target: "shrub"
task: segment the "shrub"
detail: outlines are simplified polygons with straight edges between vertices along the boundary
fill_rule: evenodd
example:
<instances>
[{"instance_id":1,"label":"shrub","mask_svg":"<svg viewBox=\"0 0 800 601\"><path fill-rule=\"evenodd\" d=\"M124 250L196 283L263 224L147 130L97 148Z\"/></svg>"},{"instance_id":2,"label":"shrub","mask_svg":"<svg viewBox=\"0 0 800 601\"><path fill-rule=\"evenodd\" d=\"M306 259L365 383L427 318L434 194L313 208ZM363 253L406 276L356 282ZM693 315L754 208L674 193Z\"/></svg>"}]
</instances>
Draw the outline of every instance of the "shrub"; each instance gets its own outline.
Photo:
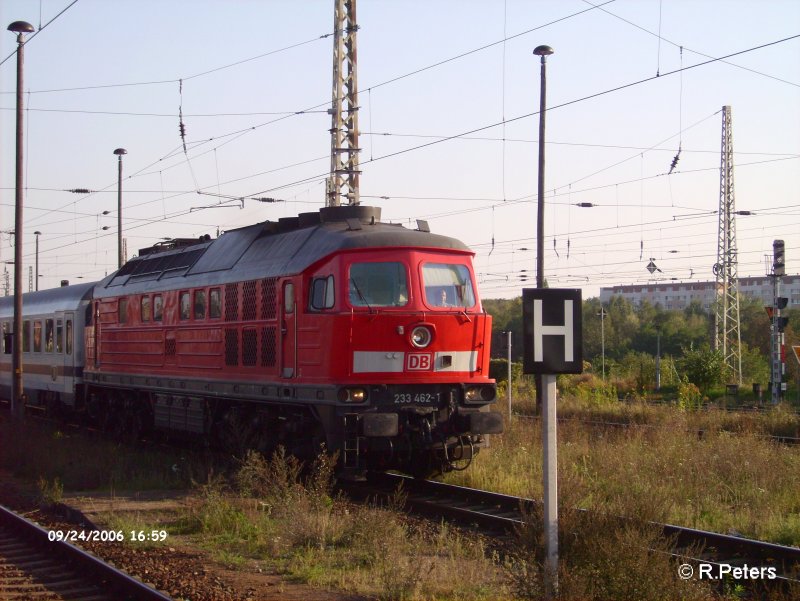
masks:
<instances>
[{"instance_id":1,"label":"shrub","mask_svg":"<svg viewBox=\"0 0 800 601\"><path fill-rule=\"evenodd\" d=\"M678 387L678 406L682 411L693 410L699 410L702 406L702 395L698 387L694 384L689 382L687 378L684 375Z\"/></svg>"}]
</instances>

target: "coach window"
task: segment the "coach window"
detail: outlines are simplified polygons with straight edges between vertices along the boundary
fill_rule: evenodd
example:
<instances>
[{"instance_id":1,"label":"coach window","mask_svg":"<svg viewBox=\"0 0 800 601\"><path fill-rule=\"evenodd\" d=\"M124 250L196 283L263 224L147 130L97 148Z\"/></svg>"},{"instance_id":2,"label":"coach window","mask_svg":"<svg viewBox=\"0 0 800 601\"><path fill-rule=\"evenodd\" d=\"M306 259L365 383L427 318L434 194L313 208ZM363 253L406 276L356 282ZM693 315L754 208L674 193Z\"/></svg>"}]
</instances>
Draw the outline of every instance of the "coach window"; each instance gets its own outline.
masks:
<instances>
[{"instance_id":1,"label":"coach window","mask_svg":"<svg viewBox=\"0 0 800 601\"><path fill-rule=\"evenodd\" d=\"M3 354L12 354L12 342L10 330L10 326L9 322L2 322L3 346Z\"/></svg>"},{"instance_id":2,"label":"coach window","mask_svg":"<svg viewBox=\"0 0 800 601\"><path fill-rule=\"evenodd\" d=\"M141 320L143 323L151 321L152 315L152 310L151 301L149 296L142 296L140 306Z\"/></svg>"},{"instance_id":3,"label":"coach window","mask_svg":"<svg viewBox=\"0 0 800 601\"><path fill-rule=\"evenodd\" d=\"M191 315L191 297L189 292L180 292L180 320L186 320L190 319Z\"/></svg>"},{"instance_id":4,"label":"coach window","mask_svg":"<svg viewBox=\"0 0 800 601\"><path fill-rule=\"evenodd\" d=\"M212 288L209 293L209 317L213 319L214 318L221 318L221 296L219 288Z\"/></svg>"},{"instance_id":5,"label":"coach window","mask_svg":"<svg viewBox=\"0 0 800 601\"><path fill-rule=\"evenodd\" d=\"M33 326L33 352L37 353L41 352L42 348L42 322L39 320L35 320Z\"/></svg>"},{"instance_id":6,"label":"coach window","mask_svg":"<svg viewBox=\"0 0 800 601\"><path fill-rule=\"evenodd\" d=\"M52 353L54 349L54 323L53 319L45 319L45 352Z\"/></svg>"},{"instance_id":7,"label":"coach window","mask_svg":"<svg viewBox=\"0 0 800 601\"><path fill-rule=\"evenodd\" d=\"M334 285L334 276L330 275L326 277L317 277L312 280L310 292L310 303L311 309L316 310L329 309L333 307L335 302Z\"/></svg>"},{"instance_id":8,"label":"coach window","mask_svg":"<svg viewBox=\"0 0 800 601\"><path fill-rule=\"evenodd\" d=\"M206 309L206 294L205 290L196 290L194 293L194 318L197 320L201 319L205 319Z\"/></svg>"},{"instance_id":9,"label":"coach window","mask_svg":"<svg viewBox=\"0 0 800 601\"><path fill-rule=\"evenodd\" d=\"M71 355L73 347L73 329L72 320L68 319L66 322L66 341L65 346L67 355Z\"/></svg>"},{"instance_id":10,"label":"coach window","mask_svg":"<svg viewBox=\"0 0 800 601\"><path fill-rule=\"evenodd\" d=\"M61 319L56 320L56 322L55 353L63 353L63 323Z\"/></svg>"},{"instance_id":11,"label":"coach window","mask_svg":"<svg viewBox=\"0 0 800 601\"><path fill-rule=\"evenodd\" d=\"M26 320L23 323L22 339L23 347L23 352L30 352L30 340L31 326L30 321Z\"/></svg>"},{"instance_id":12,"label":"coach window","mask_svg":"<svg viewBox=\"0 0 800 601\"><path fill-rule=\"evenodd\" d=\"M162 321L163 317L163 300L161 295L155 295L153 298L153 317L154 321Z\"/></svg>"},{"instance_id":13,"label":"coach window","mask_svg":"<svg viewBox=\"0 0 800 601\"><path fill-rule=\"evenodd\" d=\"M368 263L355 263L351 265L349 279L349 301L352 306L359 307L380 307L403 306L408 303L408 290L406 268L404 264L399 262L372 262Z\"/></svg>"},{"instance_id":14,"label":"coach window","mask_svg":"<svg viewBox=\"0 0 800 601\"><path fill-rule=\"evenodd\" d=\"M120 298L118 302L118 323L123 324L127 323L127 298Z\"/></svg>"}]
</instances>

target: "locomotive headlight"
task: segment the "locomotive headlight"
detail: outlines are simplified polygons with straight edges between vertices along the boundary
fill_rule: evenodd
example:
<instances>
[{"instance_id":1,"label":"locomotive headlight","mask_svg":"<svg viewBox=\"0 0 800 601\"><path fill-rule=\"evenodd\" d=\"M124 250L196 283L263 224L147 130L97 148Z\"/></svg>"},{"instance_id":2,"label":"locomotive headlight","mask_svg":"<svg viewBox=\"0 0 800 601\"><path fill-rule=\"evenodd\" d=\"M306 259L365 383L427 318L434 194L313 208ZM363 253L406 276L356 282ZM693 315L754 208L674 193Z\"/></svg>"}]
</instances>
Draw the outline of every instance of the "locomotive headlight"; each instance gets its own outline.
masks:
<instances>
[{"instance_id":1,"label":"locomotive headlight","mask_svg":"<svg viewBox=\"0 0 800 601\"><path fill-rule=\"evenodd\" d=\"M490 402L495 399L496 389L492 386L467 386L464 391L464 398L465 402Z\"/></svg>"},{"instance_id":2,"label":"locomotive headlight","mask_svg":"<svg viewBox=\"0 0 800 601\"><path fill-rule=\"evenodd\" d=\"M340 402L359 403L364 403L367 399L367 390L362 388L340 388L338 394L338 399Z\"/></svg>"},{"instance_id":3,"label":"locomotive headlight","mask_svg":"<svg viewBox=\"0 0 800 601\"><path fill-rule=\"evenodd\" d=\"M412 345L418 348L425 348L431 343L433 335L430 329L425 326L417 326L411 331L410 340Z\"/></svg>"}]
</instances>

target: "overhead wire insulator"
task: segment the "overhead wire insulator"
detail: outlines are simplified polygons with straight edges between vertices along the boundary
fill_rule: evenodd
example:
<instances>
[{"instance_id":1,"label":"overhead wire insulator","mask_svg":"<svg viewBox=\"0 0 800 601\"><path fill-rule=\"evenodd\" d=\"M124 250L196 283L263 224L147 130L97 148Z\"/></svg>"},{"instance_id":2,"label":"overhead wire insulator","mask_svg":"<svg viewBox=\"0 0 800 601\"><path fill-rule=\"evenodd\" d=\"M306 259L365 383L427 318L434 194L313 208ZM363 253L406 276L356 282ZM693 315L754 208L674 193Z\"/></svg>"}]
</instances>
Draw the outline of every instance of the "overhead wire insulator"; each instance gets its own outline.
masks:
<instances>
[{"instance_id":1,"label":"overhead wire insulator","mask_svg":"<svg viewBox=\"0 0 800 601\"><path fill-rule=\"evenodd\" d=\"M679 147L678 153L676 154L671 163L670 168L668 174L671 174L674 170L678 164L681 152L681 148Z\"/></svg>"},{"instance_id":2,"label":"overhead wire insulator","mask_svg":"<svg viewBox=\"0 0 800 601\"><path fill-rule=\"evenodd\" d=\"M184 154L187 154L186 139L186 128L182 118L182 108L179 108L179 131L182 143Z\"/></svg>"}]
</instances>

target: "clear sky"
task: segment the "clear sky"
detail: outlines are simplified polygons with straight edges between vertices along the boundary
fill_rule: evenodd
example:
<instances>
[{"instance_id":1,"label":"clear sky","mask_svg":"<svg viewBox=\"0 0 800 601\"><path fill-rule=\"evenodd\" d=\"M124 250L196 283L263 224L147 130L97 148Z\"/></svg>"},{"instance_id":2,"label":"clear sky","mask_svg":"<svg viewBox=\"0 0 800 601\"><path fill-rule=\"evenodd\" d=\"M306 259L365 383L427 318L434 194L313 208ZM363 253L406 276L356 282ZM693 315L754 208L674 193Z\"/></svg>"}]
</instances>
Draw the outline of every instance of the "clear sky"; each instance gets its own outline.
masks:
<instances>
[{"instance_id":1,"label":"clear sky","mask_svg":"<svg viewBox=\"0 0 800 601\"><path fill-rule=\"evenodd\" d=\"M583 287L584 297L596 296L601 286L655 281L646 268L651 258L661 270L657 279L708 280L716 260L722 106L732 106L736 209L755 213L737 218L739 275L763 276L774 238L786 240L787 273L800 274L800 37L752 50L800 34L800 3L795 0L591 0L360 0L358 43L362 203L382 206L384 219L411 225L418 218L429 220L432 231L460 238L476 251L476 268L484 298L517 296L535 272L539 60L532 48L547 43L556 51L548 60L545 272L551 287ZM25 46L25 290L34 260L34 231L40 231L40 288L99 279L116 268L116 148L125 147L123 229L129 256L165 237L194 237L323 207L324 176L329 167L333 0L77 0L1 0L0 61L13 54L16 36L4 28L17 19L45 28ZM0 65L0 260L13 260L15 56ZM228 202L227 198L260 195L285 200L277 204ZM186 154L179 133L179 107L186 127ZM66 192L77 187L94 191L87 195ZM688 68L735 52L729 59ZM667 174L680 146L677 167Z\"/></svg>"}]
</instances>

